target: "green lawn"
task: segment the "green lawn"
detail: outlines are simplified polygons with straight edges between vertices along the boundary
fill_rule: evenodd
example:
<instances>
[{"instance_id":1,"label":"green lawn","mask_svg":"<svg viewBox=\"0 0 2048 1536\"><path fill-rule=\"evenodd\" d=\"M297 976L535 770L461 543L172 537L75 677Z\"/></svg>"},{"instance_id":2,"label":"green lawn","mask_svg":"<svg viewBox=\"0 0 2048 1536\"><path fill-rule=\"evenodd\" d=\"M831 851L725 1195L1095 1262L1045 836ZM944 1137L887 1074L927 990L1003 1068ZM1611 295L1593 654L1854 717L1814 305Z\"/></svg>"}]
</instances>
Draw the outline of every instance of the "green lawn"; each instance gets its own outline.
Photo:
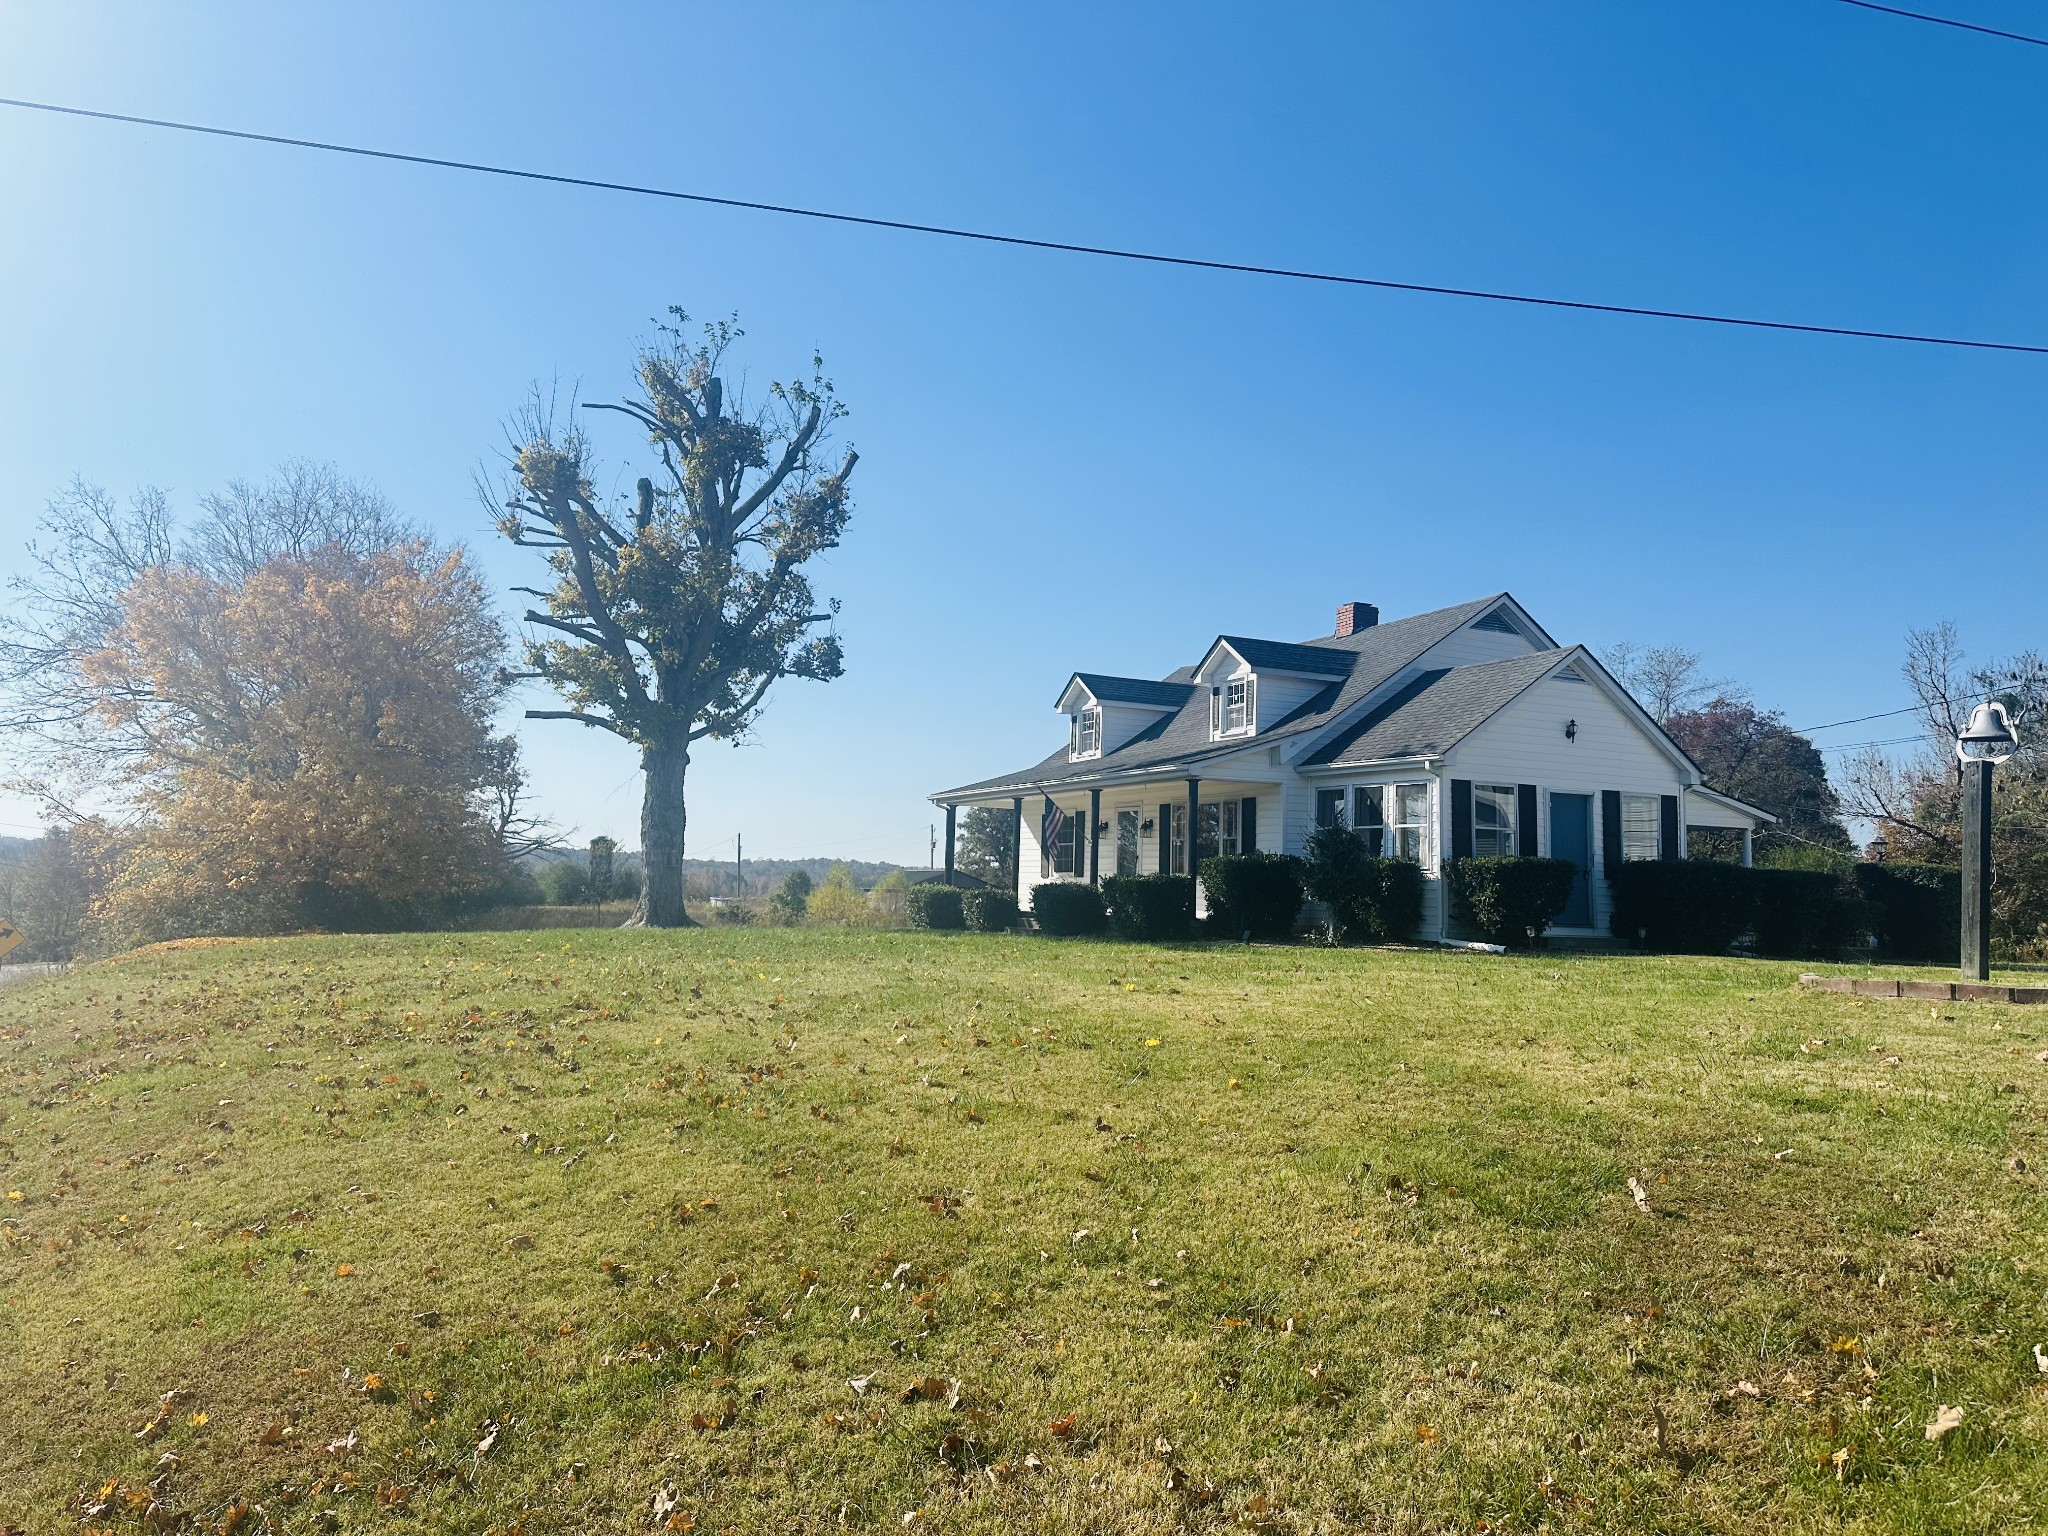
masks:
<instances>
[{"instance_id":1,"label":"green lawn","mask_svg":"<svg viewBox=\"0 0 2048 1536\"><path fill-rule=\"evenodd\" d=\"M2016 1531L2048 1528L2048 1183L2048 1009L1888 1002L1797 992L1795 966L1725 960L1138 946L957 935L719 930L675 935L576 930L167 946L0 992L0 1529L272 1531L718 1532L1623 1531ZM1939 1441L1924 1432L1944 1405L1963 1416Z\"/></svg>"}]
</instances>

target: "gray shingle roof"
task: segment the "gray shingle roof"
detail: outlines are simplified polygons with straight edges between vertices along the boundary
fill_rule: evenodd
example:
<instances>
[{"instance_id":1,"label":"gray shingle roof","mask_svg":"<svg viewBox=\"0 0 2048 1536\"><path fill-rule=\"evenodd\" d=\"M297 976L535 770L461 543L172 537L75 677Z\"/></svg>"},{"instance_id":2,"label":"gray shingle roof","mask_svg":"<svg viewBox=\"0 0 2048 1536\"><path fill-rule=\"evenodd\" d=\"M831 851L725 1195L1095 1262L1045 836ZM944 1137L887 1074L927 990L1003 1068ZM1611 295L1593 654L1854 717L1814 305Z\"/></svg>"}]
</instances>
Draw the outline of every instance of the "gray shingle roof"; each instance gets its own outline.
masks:
<instances>
[{"instance_id":1,"label":"gray shingle roof","mask_svg":"<svg viewBox=\"0 0 2048 1536\"><path fill-rule=\"evenodd\" d=\"M1303 766L1348 766L1434 755L1444 753L1560 662L1567 650L1555 649L1520 657L1424 672L1306 759Z\"/></svg>"},{"instance_id":2,"label":"gray shingle roof","mask_svg":"<svg viewBox=\"0 0 2048 1536\"><path fill-rule=\"evenodd\" d=\"M1266 641L1288 653L1330 651L1334 667L1349 666L1346 672L1280 722L1259 732L1255 744L1263 746L1328 727L1415 661L1418 656L1497 603L1504 594L1494 594L1474 601L1373 626L1347 636L1319 638L1298 646ZM1070 780L1084 780L1172 767L1244 750L1245 741L1216 742L1210 739L1207 696L1189 688L1186 703L1127 742L1097 758L1071 762L1065 745L1036 764L999 776L941 791L933 798L1033 790ZM1186 684L1194 669L1183 667L1170 674L1165 683Z\"/></svg>"},{"instance_id":3,"label":"gray shingle roof","mask_svg":"<svg viewBox=\"0 0 2048 1536\"><path fill-rule=\"evenodd\" d=\"M1297 644L1228 635L1218 637L1218 643L1227 644L1253 668L1307 673L1340 677L1349 673L1355 663L1355 656L1345 651L1318 644Z\"/></svg>"},{"instance_id":4,"label":"gray shingle roof","mask_svg":"<svg viewBox=\"0 0 2048 1536\"><path fill-rule=\"evenodd\" d=\"M1155 707L1179 707L1188 701L1193 687L1188 682L1171 680L1159 681L1082 672L1076 672L1070 682L1079 681L1098 701L1123 702Z\"/></svg>"}]
</instances>

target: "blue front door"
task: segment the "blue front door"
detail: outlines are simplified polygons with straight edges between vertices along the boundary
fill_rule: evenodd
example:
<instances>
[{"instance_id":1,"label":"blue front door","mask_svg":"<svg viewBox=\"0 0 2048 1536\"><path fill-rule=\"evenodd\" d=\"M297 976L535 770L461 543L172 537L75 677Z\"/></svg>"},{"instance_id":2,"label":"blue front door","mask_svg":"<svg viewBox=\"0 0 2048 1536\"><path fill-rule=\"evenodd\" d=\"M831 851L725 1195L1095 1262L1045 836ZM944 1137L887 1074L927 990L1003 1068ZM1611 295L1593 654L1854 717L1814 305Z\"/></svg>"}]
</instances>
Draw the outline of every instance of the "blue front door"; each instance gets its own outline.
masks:
<instances>
[{"instance_id":1,"label":"blue front door","mask_svg":"<svg viewBox=\"0 0 2048 1536\"><path fill-rule=\"evenodd\" d=\"M1592 923L1591 904L1591 795L1552 793L1550 797L1551 857L1572 861L1577 866L1570 897L1556 921L1560 927L1590 927Z\"/></svg>"}]
</instances>

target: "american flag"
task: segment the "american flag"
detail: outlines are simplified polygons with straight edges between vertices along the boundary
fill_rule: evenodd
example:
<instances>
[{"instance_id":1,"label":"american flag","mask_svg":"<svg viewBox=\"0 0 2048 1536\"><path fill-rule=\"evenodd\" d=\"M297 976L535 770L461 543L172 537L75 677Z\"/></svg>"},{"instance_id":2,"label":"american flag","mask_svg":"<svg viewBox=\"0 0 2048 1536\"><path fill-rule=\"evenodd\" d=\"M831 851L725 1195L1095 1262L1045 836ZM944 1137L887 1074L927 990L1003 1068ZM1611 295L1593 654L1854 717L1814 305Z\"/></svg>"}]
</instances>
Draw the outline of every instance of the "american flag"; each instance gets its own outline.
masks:
<instances>
[{"instance_id":1,"label":"american flag","mask_svg":"<svg viewBox=\"0 0 2048 1536\"><path fill-rule=\"evenodd\" d=\"M1041 848L1046 859L1051 860L1055 858L1056 845L1060 842L1068 820L1067 815L1055 803L1048 799L1045 803L1041 823Z\"/></svg>"}]
</instances>

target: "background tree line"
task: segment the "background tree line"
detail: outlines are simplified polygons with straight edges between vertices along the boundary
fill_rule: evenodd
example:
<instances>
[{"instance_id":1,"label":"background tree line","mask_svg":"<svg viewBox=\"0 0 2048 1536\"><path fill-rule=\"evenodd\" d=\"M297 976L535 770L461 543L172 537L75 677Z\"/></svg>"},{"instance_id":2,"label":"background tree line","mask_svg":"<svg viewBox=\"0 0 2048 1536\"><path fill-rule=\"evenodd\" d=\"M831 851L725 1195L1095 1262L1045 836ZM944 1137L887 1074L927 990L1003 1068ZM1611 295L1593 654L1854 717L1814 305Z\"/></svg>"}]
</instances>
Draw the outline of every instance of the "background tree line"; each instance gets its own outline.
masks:
<instances>
[{"instance_id":1,"label":"background tree line","mask_svg":"<svg viewBox=\"0 0 2048 1536\"><path fill-rule=\"evenodd\" d=\"M840 644L803 568L836 544L852 513L846 485L857 455L830 446L843 410L814 357L809 378L773 383L753 403L723 368L742 331L729 319L696 330L674 309L636 360L637 393L611 406L647 438L654 470L614 504L598 495L591 443L538 393L517 419L503 489L485 496L500 532L541 555L551 586L531 589L516 672L510 639L469 556L400 518L378 494L319 465L291 463L265 484L231 483L181 526L163 492L147 489L125 504L79 481L48 507L0 635L0 736L59 831L12 867L10 896L45 946L112 945L187 935L418 926L538 889L519 862L553 841L527 810L516 742L494 725L508 690L522 679L546 680L568 707L526 713L614 732L640 748L645 775L639 857L624 861L601 839L576 869L548 875L562 890L607 897L630 882L638 924L687 924L683 781L694 743L743 738L779 678L839 676ZM84 890L81 918L55 892Z\"/></svg>"}]
</instances>

